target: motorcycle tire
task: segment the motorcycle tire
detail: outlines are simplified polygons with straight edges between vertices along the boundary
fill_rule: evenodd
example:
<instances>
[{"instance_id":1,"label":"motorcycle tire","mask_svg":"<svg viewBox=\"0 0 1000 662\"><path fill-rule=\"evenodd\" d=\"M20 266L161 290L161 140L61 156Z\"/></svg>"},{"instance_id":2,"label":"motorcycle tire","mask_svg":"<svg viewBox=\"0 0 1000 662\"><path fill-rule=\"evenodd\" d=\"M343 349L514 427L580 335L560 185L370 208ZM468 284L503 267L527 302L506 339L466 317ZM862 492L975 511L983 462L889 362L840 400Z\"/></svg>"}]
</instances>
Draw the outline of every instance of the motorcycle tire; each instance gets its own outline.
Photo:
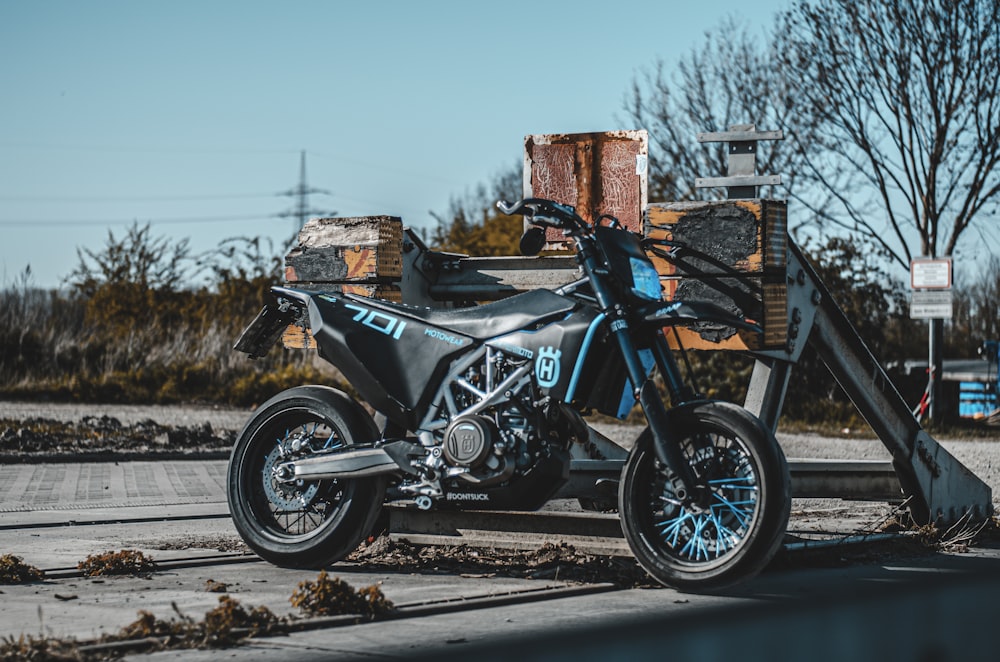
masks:
<instances>
[{"instance_id":1,"label":"motorcycle tire","mask_svg":"<svg viewBox=\"0 0 1000 662\"><path fill-rule=\"evenodd\" d=\"M248 546L262 558L278 566L297 568L321 568L348 556L372 530L381 510L386 490L386 477L375 477L360 479L281 482L274 477L274 469L278 463L295 457L307 445L313 450L330 449L375 440L379 434L370 416L354 401L338 390L320 386L303 386L284 391L264 403L244 427L231 453L228 469L227 488L229 507L235 527Z\"/></svg>"},{"instance_id":2,"label":"motorcycle tire","mask_svg":"<svg viewBox=\"0 0 1000 662\"><path fill-rule=\"evenodd\" d=\"M697 476L708 481L709 493L699 506L684 506L673 495L670 470L657 460L649 427L640 435L627 461L619 488L619 511L624 534L638 563L659 583L685 591L695 592L715 590L753 577L774 557L784 537L790 510L790 481L786 458L769 430L746 410L728 403L708 402L692 406L674 419L681 433L681 448Z\"/></svg>"}]
</instances>

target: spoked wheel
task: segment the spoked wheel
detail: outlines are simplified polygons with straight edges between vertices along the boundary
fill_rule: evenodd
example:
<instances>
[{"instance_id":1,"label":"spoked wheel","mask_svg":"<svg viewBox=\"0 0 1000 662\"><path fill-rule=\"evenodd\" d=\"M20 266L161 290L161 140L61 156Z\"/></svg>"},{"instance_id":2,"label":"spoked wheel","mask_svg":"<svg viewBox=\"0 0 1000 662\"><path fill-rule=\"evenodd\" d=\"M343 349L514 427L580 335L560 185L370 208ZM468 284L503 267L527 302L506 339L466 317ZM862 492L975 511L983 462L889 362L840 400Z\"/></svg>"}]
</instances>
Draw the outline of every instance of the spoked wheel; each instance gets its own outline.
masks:
<instances>
[{"instance_id":1,"label":"spoked wheel","mask_svg":"<svg viewBox=\"0 0 1000 662\"><path fill-rule=\"evenodd\" d=\"M283 392L266 402L244 428L231 454L228 472L228 500L234 523L243 540L262 558L280 566L319 568L341 559L355 549L362 539L369 534L381 509L386 487L385 477L346 480L290 481L281 476L280 465L291 460L375 439L378 433L366 412L341 392L323 387L300 387Z\"/></svg>"},{"instance_id":2,"label":"spoked wheel","mask_svg":"<svg viewBox=\"0 0 1000 662\"><path fill-rule=\"evenodd\" d=\"M752 577L772 559L781 542L787 525L790 505L790 481L785 457L769 432L748 412L732 404L713 402L695 406L683 420L682 451L697 477L708 486L707 494L695 504L683 504L674 494L671 471L657 460L649 428L638 439L624 470L619 492L620 515L625 536L640 565L659 582L679 589L694 591L719 588Z\"/></svg>"}]
</instances>

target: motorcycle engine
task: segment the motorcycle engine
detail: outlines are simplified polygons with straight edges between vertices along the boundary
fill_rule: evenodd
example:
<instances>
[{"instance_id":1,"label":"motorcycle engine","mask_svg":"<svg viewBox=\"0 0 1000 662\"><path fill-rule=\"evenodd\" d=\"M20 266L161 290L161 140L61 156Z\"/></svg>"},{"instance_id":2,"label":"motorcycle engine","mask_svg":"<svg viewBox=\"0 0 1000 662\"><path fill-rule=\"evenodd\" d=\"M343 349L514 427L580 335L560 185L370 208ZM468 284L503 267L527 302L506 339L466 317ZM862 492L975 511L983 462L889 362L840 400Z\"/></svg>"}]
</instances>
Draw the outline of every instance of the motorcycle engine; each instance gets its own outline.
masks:
<instances>
[{"instance_id":1,"label":"motorcycle engine","mask_svg":"<svg viewBox=\"0 0 1000 662\"><path fill-rule=\"evenodd\" d=\"M450 420L440 441L443 458L451 470L449 474L463 482L484 486L496 484L511 478L517 470L526 470L533 462L540 448L541 432L538 428L543 418L532 406L536 399L534 383L529 372L518 378L523 359L495 354L483 356L481 362L466 369L462 374L453 376L448 387L451 397L446 399L454 405ZM483 401L492 403L490 407L482 408Z\"/></svg>"},{"instance_id":2,"label":"motorcycle engine","mask_svg":"<svg viewBox=\"0 0 1000 662\"><path fill-rule=\"evenodd\" d=\"M552 420L553 412L541 398L533 376L532 367L523 357L484 347L474 354L463 357L443 382L426 419L417 430L425 454L414 466L420 475L419 479L406 480L398 487L402 494L418 495L418 507L430 507L433 499L479 498L485 488L510 487L515 495L520 494L522 485L512 486L523 476L529 474L541 463L549 462L554 453L560 458L566 455L571 436ZM552 482L551 478L537 477L535 480Z\"/></svg>"}]
</instances>

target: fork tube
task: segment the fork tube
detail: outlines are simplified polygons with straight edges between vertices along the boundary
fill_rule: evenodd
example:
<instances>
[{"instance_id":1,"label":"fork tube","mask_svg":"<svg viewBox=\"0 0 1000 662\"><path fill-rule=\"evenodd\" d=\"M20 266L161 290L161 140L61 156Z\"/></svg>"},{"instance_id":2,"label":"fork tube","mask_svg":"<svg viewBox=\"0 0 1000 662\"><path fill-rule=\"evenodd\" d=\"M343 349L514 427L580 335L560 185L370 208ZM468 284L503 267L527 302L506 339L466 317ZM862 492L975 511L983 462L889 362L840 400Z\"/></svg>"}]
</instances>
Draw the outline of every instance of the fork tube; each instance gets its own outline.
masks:
<instances>
[{"instance_id":1,"label":"fork tube","mask_svg":"<svg viewBox=\"0 0 1000 662\"><path fill-rule=\"evenodd\" d=\"M577 258L585 274L589 279L600 309L608 316L611 332L619 347L635 397L641 405L654 438L654 451L658 460L672 471L675 477L673 488L676 496L684 502L695 496L697 483L693 471L683 455L677 438L672 434L666 409L655 386L643 367L631 335L625 305L617 299L602 277L604 270L600 267L595 254L595 246L593 238L577 236Z\"/></svg>"},{"instance_id":2,"label":"fork tube","mask_svg":"<svg viewBox=\"0 0 1000 662\"><path fill-rule=\"evenodd\" d=\"M676 496L683 502L697 495L697 480L687 460L682 454L678 438L671 426L667 411L653 382L644 371L626 325L613 333L622 353L636 397L641 405L653 436L653 447L658 460L671 469L674 475L673 488Z\"/></svg>"},{"instance_id":3,"label":"fork tube","mask_svg":"<svg viewBox=\"0 0 1000 662\"><path fill-rule=\"evenodd\" d=\"M661 330L657 330L654 345L654 356L670 396L672 406L678 406L695 397L692 388L682 379L680 368Z\"/></svg>"}]
</instances>

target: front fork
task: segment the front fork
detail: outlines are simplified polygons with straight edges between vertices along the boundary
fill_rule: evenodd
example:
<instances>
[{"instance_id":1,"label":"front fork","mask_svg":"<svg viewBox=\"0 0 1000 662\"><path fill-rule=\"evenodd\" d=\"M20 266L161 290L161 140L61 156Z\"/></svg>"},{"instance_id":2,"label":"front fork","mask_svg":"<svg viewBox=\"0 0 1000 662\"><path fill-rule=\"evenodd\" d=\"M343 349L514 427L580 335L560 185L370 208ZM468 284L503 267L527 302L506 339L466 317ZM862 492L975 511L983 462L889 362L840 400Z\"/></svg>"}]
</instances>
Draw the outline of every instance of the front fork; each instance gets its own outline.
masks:
<instances>
[{"instance_id":1,"label":"front fork","mask_svg":"<svg viewBox=\"0 0 1000 662\"><path fill-rule=\"evenodd\" d=\"M698 481L689 463L683 455L676 425L671 425L668 414L658 391L643 366L630 333L627 321L621 313L614 317L611 328L625 362L628 375L635 397L641 405L653 436L653 447L657 459L672 471L672 489L678 500L684 503L699 502L704 491ZM688 392L681 382L676 364L662 341L655 344L657 364L661 370L672 398L676 400Z\"/></svg>"},{"instance_id":2,"label":"front fork","mask_svg":"<svg viewBox=\"0 0 1000 662\"><path fill-rule=\"evenodd\" d=\"M606 268L599 259L592 238L577 236L577 260L590 282L600 309L610 318L610 329L619 347L635 397L641 404L653 436L655 454L658 460L672 471L671 487L679 501L686 504L702 504L707 498L707 490L701 488L691 467L683 455L676 427L670 424L668 414L653 383L642 364L633 339L625 306L613 293L604 280ZM680 382L676 364L663 342L656 342L653 347L657 352L657 362L664 374L674 405L689 394Z\"/></svg>"}]
</instances>

